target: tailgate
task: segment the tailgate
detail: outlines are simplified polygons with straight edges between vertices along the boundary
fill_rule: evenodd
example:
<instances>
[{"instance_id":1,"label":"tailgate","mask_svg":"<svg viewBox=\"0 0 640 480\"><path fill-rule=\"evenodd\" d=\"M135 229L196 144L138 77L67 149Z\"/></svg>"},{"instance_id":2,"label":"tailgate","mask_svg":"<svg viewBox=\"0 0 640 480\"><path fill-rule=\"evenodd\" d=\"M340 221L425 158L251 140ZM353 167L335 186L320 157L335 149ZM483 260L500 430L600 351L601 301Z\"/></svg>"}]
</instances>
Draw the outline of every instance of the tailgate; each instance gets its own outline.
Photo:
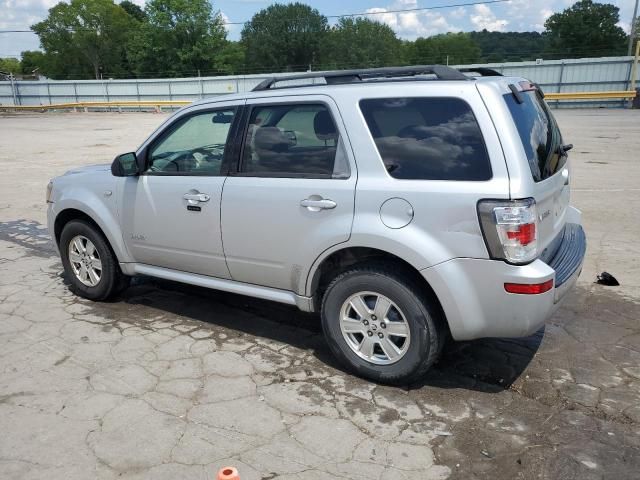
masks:
<instances>
[{"instance_id":1,"label":"tailgate","mask_svg":"<svg viewBox=\"0 0 640 480\"><path fill-rule=\"evenodd\" d=\"M538 247L541 252L549 246L553 240L560 235L566 222L566 215L569 204L569 168L566 161L568 146L563 145L562 136L555 119L536 86L522 81L517 92L507 93L504 97L515 124L524 149L534 182L533 193L536 202L538 221Z\"/></svg>"}]
</instances>

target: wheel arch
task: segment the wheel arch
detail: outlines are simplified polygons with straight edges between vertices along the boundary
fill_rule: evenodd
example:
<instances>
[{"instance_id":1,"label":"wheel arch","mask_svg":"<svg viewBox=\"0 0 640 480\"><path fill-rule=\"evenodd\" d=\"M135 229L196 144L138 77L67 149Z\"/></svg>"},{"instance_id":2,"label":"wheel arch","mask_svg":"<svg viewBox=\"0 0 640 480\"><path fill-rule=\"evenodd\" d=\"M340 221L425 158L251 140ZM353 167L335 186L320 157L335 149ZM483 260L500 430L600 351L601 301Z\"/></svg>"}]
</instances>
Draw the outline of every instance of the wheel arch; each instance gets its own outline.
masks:
<instances>
[{"instance_id":1,"label":"wheel arch","mask_svg":"<svg viewBox=\"0 0 640 480\"><path fill-rule=\"evenodd\" d=\"M436 310L444 327L449 331L449 328L445 312L434 290L421 273L408 261L393 253L371 247L353 246L348 246L329 253L316 263L315 268L309 275L308 282L308 293L312 298L313 310L318 312L324 291L334 277L342 272L357 265L375 263L393 266L394 271L400 271L409 278L412 283L419 287L421 291L431 303Z\"/></svg>"},{"instance_id":2,"label":"wheel arch","mask_svg":"<svg viewBox=\"0 0 640 480\"><path fill-rule=\"evenodd\" d=\"M123 249L122 241L111 232L101 221L97 220L99 216L90 214L86 211L75 206L70 206L61 210L56 216L54 222L53 235L56 245L60 246L60 238L65 225L74 220L82 220L88 223L98 230L106 240L107 244L115 256L119 263L127 260L127 255Z\"/></svg>"}]
</instances>

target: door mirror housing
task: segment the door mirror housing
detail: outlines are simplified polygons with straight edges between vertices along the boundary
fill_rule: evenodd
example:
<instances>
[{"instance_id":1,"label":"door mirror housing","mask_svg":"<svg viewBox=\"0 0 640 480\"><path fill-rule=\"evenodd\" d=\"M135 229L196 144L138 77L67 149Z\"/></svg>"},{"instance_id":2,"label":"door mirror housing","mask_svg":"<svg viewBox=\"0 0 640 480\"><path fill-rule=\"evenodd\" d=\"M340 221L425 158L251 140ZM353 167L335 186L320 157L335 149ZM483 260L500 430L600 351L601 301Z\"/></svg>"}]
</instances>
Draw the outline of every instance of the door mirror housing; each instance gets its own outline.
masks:
<instances>
[{"instance_id":1,"label":"door mirror housing","mask_svg":"<svg viewBox=\"0 0 640 480\"><path fill-rule=\"evenodd\" d=\"M117 156L112 163L111 168L112 175L119 177L135 176L140 173L139 169L138 160L135 152L131 152L123 154Z\"/></svg>"}]
</instances>

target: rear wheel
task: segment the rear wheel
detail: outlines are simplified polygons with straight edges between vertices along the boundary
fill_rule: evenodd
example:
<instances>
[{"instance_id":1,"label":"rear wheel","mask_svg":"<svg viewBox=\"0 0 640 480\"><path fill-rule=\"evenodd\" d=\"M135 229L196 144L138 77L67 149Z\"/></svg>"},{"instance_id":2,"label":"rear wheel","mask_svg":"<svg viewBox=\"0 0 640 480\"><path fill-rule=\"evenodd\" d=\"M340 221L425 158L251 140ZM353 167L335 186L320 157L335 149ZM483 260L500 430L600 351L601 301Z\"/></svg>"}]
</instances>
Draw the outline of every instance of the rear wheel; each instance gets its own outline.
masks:
<instances>
[{"instance_id":1,"label":"rear wheel","mask_svg":"<svg viewBox=\"0 0 640 480\"><path fill-rule=\"evenodd\" d=\"M396 271L382 266L365 266L352 269L337 276L328 287L323 298L321 314L323 329L331 350L344 365L356 374L382 383L401 384L411 382L424 374L435 361L439 353L442 336L436 321L436 311L427 300L421 289Z\"/></svg>"},{"instance_id":2,"label":"rear wheel","mask_svg":"<svg viewBox=\"0 0 640 480\"><path fill-rule=\"evenodd\" d=\"M129 277L122 274L116 258L103 235L96 227L83 220L72 220L65 225L62 231L60 239L60 247L61 257L67 278L70 282L75 293L83 297L93 300L105 300L116 294L128 285Z\"/></svg>"}]
</instances>

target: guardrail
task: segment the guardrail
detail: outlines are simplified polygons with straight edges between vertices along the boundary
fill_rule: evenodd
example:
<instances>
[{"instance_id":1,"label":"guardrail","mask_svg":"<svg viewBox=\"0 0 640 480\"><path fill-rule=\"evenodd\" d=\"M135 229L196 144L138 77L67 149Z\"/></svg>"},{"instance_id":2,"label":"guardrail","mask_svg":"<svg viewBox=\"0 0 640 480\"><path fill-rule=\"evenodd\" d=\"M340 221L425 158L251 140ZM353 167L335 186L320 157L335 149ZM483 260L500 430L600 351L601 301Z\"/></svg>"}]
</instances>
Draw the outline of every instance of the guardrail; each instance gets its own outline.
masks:
<instances>
[{"instance_id":1,"label":"guardrail","mask_svg":"<svg viewBox=\"0 0 640 480\"><path fill-rule=\"evenodd\" d=\"M7 105L0 105L0 110L9 111L34 111L57 110L72 109L76 110L80 108L86 111L90 108L116 108L121 109L122 107L129 108L152 107L159 111L163 107L185 106L193 102L187 101L174 100L170 101L162 100L155 101L130 101L76 102L25 106Z\"/></svg>"},{"instance_id":2,"label":"guardrail","mask_svg":"<svg viewBox=\"0 0 640 480\"><path fill-rule=\"evenodd\" d=\"M630 90L628 91L616 91L594 92L574 92L552 93L545 93L545 98L549 100L613 100L618 99L627 100L635 98L637 92Z\"/></svg>"},{"instance_id":3,"label":"guardrail","mask_svg":"<svg viewBox=\"0 0 640 480\"><path fill-rule=\"evenodd\" d=\"M114 108L120 111L124 108L134 108L151 107L157 112L161 111L162 107L180 107L192 103L191 101L173 100L169 101L165 100L149 101L122 101L100 102L79 102L52 104L24 106L8 105L0 105L0 111L38 111L71 109L75 110L80 109L87 111L91 108ZM546 93L544 97L548 100L633 100L636 96L636 91L607 91L605 92L576 92L554 93Z\"/></svg>"}]
</instances>

